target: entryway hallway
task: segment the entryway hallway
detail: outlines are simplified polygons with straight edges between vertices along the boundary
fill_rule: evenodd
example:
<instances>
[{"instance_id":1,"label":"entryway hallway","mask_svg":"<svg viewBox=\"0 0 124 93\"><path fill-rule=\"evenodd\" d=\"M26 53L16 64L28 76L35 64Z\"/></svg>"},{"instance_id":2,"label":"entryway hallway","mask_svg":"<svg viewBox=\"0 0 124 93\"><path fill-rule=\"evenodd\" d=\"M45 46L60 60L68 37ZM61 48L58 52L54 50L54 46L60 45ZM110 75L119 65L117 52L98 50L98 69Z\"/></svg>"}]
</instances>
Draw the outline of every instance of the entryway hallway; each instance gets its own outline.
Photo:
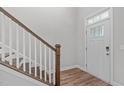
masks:
<instances>
[{"instance_id":1,"label":"entryway hallway","mask_svg":"<svg viewBox=\"0 0 124 93\"><path fill-rule=\"evenodd\" d=\"M61 85L64 86L111 86L111 85L93 76L89 74L88 73L81 70L77 68L73 68L75 69L66 70L61 72Z\"/></svg>"}]
</instances>

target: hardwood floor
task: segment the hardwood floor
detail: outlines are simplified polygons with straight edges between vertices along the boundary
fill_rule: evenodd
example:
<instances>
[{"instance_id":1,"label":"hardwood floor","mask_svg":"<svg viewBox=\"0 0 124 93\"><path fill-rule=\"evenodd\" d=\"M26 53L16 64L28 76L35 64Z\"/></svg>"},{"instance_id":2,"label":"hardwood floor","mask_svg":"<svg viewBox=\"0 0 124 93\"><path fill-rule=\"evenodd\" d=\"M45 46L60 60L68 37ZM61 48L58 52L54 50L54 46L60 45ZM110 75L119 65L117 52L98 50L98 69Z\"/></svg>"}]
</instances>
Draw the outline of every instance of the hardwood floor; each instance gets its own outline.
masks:
<instances>
[{"instance_id":1,"label":"hardwood floor","mask_svg":"<svg viewBox=\"0 0 124 93\"><path fill-rule=\"evenodd\" d=\"M61 85L64 86L109 86L111 85L107 83L89 74L85 72L80 70L81 69L75 68L74 69L66 70L61 72Z\"/></svg>"}]
</instances>

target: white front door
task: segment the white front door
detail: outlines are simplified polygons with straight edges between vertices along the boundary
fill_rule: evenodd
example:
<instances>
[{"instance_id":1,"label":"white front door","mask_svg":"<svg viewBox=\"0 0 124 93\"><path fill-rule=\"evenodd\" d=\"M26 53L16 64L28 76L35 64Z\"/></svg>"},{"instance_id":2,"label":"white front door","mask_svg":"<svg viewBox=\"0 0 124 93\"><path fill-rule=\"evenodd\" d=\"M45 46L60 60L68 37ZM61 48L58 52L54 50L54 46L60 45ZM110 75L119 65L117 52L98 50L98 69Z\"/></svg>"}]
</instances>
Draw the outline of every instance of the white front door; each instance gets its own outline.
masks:
<instances>
[{"instance_id":1,"label":"white front door","mask_svg":"<svg viewBox=\"0 0 124 93\"><path fill-rule=\"evenodd\" d=\"M87 71L93 75L105 81L110 82L110 20L108 19L109 20L104 20L97 23L93 24L89 26L87 26Z\"/></svg>"}]
</instances>

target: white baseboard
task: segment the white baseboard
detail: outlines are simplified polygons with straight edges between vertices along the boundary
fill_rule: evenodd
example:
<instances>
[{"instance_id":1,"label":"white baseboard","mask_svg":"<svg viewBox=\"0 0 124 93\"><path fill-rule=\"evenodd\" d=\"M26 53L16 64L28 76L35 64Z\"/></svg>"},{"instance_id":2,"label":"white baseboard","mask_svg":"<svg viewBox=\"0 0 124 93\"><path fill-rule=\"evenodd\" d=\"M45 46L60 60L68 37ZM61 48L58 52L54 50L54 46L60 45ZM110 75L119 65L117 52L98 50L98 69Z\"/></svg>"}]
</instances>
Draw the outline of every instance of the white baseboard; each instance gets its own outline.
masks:
<instances>
[{"instance_id":1,"label":"white baseboard","mask_svg":"<svg viewBox=\"0 0 124 93\"><path fill-rule=\"evenodd\" d=\"M112 80L111 85L116 86L123 86L123 85L115 81L113 81Z\"/></svg>"},{"instance_id":2,"label":"white baseboard","mask_svg":"<svg viewBox=\"0 0 124 93\"><path fill-rule=\"evenodd\" d=\"M78 65L74 65L72 66L63 67L62 66L61 71L72 69L75 68L79 68L79 66Z\"/></svg>"},{"instance_id":3,"label":"white baseboard","mask_svg":"<svg viewBox=\"0 0 124 93\"><path fill-rule=\"evenodd\" d=\"M80 66L77 67L83 71L86 71L86 68L82 66L78 65Z\"/></svg>"},{"instance_id":4,"label":"white baseboard","mask_svg":"<svg viewBox=\"0 0 124 93\"><path fill-rule=\"evenodd\" d=\"M78 65L74 65L72 66L62 67L61 70L62 71L71 69L76 68L78 68L84 71L85 71L85 68L81 67L83 66Z\"/></svg>"}]
</instances>

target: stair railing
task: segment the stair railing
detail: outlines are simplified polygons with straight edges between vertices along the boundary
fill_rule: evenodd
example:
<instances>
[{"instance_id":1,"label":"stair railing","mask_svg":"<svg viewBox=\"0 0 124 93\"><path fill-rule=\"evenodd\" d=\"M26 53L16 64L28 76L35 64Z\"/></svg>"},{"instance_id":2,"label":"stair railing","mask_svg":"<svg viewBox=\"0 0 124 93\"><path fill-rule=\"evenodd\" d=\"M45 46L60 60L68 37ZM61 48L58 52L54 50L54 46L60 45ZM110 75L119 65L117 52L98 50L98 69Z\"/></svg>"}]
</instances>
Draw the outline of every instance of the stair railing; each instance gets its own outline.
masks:
<instances>
[{"instance_id":1,"label":"stair railing","mask_svg":"<svg viewBox=\"0 0 124 93\"><path fill-rule=\"evenodd\" d=\"M46 84L59 86L60 84L60 47L62 47L58 44L55 45L55 48L48 43L46 41L36 34L26 26L17 19L14 17L12 15L2 8L0 8L1 28L1 43L0 41L1 47L1 57L2 63L5 63L7 61L11 69L11 66L13 66L17 69L13 69L18 71L22 70L23 73L33 78L46 83ZM9 53L8 60L7 60L6 55L7 49ZM8 38L8 45L6 42L6 38ZM15 43L15 47L13 47L14 45ZM6 36L7 34L8 33L8 36ZM22 50L20 49L21 47L22 49ZM12 39L15 38L14 40ZM8 32L6 32L7 30Z\"/></svg>"}]
</instances>

